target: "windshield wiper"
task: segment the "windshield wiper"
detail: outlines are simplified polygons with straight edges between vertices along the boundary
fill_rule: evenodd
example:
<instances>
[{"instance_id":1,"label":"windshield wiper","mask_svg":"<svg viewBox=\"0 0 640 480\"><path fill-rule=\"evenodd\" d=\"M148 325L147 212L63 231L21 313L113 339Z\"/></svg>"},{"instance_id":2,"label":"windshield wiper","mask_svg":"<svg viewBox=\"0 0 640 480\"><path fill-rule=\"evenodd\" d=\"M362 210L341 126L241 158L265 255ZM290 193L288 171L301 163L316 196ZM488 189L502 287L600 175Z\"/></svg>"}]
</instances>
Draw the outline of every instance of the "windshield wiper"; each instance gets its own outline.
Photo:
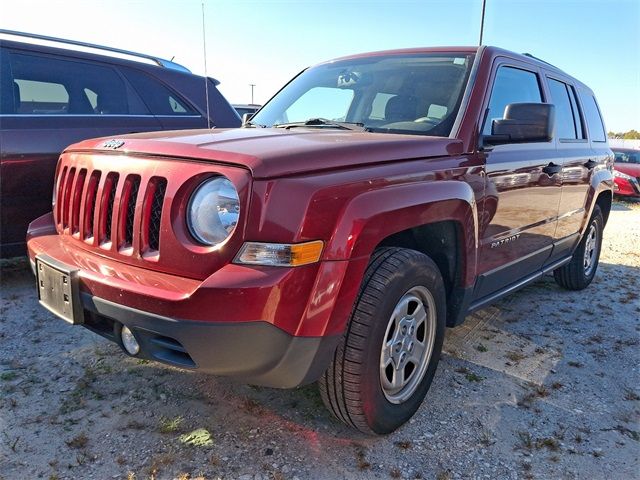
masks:
<instances>
[{"instance_id":1,"label":"windshield wiper","mask_svg":"<svg viewBox=\"0 0 640 480\"><path fill-rule=\"evenodd\" d=\"M273 125L274 128L283 128L287 129L292 128L310 126L323 126L356 131L368 131L368 129L363 123L355 122L346 122L330 120L325 118L312 118L303 122L296 122L277 124Z\"/></svg>"}]
</instances>

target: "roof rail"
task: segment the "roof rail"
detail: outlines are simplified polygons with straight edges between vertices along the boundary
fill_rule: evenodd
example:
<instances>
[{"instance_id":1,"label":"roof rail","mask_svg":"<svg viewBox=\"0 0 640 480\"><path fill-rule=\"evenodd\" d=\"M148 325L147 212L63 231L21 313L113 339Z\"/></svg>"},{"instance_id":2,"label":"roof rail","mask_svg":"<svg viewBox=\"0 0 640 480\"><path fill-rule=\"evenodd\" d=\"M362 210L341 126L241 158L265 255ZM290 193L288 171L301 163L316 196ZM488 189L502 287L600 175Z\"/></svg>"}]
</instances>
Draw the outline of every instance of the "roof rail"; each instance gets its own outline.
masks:
<instances>
[{"instance_id":1,"label":"roof rail","mask_svg":"<svg viewBox=\"0 0 640 480\"><path fill-rule=\"evenodd\" d=\"M556 69L559 68L552 64L533 55L529 53L523 53L523 55L533 59L537 60Z\"/></svg>"},{"instance_id":2,"label":"roof rail","mask_svg":"<svg viewBox=\"0 0 640 480\"><path fill-rule=\"evenodd\" d=\"M189 69L177 63L157 57L151 55L134 52L126 50L78 41L65 39L37 34L28 33L10 30L0 29L0 34L12 35L13 36L41 40L71 45L117 53L145 59L150 60L159 66L170 69L191 73Z\"/></svg>"}]
</instances>

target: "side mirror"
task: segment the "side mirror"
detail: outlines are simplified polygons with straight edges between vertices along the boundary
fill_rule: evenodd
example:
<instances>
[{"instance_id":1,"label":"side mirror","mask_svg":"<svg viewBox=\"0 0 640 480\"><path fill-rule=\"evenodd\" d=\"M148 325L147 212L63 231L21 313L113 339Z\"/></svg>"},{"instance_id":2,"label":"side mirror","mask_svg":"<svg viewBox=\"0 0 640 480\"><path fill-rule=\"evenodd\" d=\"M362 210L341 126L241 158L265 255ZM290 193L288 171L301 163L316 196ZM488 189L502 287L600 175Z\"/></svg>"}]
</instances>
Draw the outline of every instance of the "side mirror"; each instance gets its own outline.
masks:
<instances>
[{"instance_id":1,"label":"side mirror","mask_svg":"<svg viewBox=\"0 0 640 480\"><path fill-rule=\"evenodd\" d=\"M249 122L253 115L252 113L244 113L242 116L242 126L246 125Z\"/></svg>"},{"instance_id":2,"label":"side mirror","mask_svg":"<svg viewBox=\"0 0 640 480\"><path fill-rule=\"evenodd\" d=\"M548 142L553 138L553 134L555 119L555 105L544 103L514 103L506 106L503 119L493 120L492 127L492 134L483 138L484 143L493 145L513 143L544 142Z\"/></svg>"}]
</instances>

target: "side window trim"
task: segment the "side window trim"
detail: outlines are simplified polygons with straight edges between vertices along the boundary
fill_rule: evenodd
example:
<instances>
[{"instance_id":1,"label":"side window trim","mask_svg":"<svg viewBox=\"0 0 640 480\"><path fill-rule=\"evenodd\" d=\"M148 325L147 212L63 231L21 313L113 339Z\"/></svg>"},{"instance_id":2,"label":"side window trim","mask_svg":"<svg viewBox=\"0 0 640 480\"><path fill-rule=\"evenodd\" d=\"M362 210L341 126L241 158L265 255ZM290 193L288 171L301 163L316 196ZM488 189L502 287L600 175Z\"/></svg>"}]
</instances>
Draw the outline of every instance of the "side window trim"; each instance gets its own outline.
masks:
<instances>
[{"instance_id":1,"label":"side window trim","mask_svg":"<svg viewBox=\"0 0 640 480\"><path fill-rule=\"evenodd\" d=\"M587 142L587 134L585 126L585 120L579 100L577 92L575 86L571 84L567 84L571 102L572 108L574 111L574 118L576 129L576 134L581 136L576 140L584 142ZM580 132L578 132L578 128L580 128Z\"/></svg>"}]
</instances>

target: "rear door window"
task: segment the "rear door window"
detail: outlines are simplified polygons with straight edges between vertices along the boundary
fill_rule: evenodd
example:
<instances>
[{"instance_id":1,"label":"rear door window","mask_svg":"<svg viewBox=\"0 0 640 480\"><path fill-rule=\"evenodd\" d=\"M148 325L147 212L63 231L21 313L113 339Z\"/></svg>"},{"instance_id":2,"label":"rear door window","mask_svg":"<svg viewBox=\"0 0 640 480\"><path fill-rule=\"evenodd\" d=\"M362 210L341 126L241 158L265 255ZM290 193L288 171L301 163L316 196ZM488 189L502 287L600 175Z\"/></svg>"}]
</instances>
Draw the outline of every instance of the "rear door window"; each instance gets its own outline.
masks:
<instances>
[{"instance_id":1,"label":"rear door window","mask_svg":"<svg viewBox=\"0 0 640 480\"><path fill-rule=\"evenodd\" d=\"M555 105L555 130L557 138L564 140L568 139L573 140L579 138L577 132L572 103L569 94L568 85L557 80L549 78L548 80L552 103Z\"/></svg>"},{"instance_id":2,"label":"rear door window","mask_svg":"<svg viewBox=\"0 0 640 480\"><path fill-rule=\"evenodd\" d=\"M113 68L76 60L68 60L47 55L12 53L9 57L12 80L13 100L13 114L22 115L116 115L149 113L137 107L131 108L127 87L123 79Z\"/></svg>"},{"instance_id":3,"label":"rear door window","mask_svg":"<svg viewBox=\"0 0 640 480\"><path fill-rule=\"evenodd\" d=\"M63 84L51 82L21 79L14 79L14 100L17 105L15 113L20 114L61 114L68 113L69 99L69 93L67 89Z\"/></svg>"},{"instance_id":4,"label":"rear door window","mask_svg":"<svg viewBox=\"0 0 640 480\"><path fill-rule=\"evenodd\" d=\"M542 103L542 95L537 73L518 68L507 66L500 66L497 71L489 103L489 110L483 130L483 135L490 135L493 120L502 119L507 105L513 103Z\"/></svg>"}]
</instances>

